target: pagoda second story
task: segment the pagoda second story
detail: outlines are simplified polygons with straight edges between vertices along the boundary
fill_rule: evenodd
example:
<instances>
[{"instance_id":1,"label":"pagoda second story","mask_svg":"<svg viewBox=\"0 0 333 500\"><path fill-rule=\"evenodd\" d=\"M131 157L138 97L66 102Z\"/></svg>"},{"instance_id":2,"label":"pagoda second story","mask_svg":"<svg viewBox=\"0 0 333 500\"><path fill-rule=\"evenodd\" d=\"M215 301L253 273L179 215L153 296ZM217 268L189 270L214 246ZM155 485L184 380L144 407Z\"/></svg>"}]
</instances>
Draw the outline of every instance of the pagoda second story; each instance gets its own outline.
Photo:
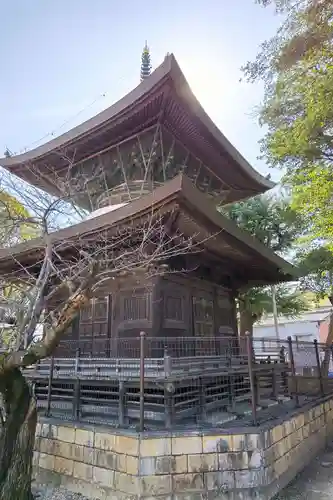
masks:
<instances>
[{"instance_id":1,"label":"pagoda second story","mask_svg":"<svg viewBox=\"0 0 333 500\"><path fill-rule=\"evenodd\" d=\"M240 200L263 192L272 187L272 183L255 171L225 137L208 116L193 94L174 56L168 54L162 64L127 95L107 109L66 133L37 148L22 154L1 159L0 164L26 181L53 195L64 196L64 189L81 207L91 211L110 205L121 205L144 195L181 173L185 174L200 191L215 199L216 204ZM85 182L85 189L80 185Z\"/></svg>"}]
</instances>

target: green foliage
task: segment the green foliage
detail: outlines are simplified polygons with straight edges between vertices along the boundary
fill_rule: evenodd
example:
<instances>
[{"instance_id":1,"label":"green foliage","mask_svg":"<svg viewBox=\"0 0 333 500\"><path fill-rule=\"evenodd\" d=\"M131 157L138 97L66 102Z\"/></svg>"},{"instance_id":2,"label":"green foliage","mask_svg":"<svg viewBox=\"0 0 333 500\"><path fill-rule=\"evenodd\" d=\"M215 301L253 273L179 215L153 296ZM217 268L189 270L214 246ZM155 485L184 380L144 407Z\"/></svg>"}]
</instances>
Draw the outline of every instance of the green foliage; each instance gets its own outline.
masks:
<instances>
[{"instance_id":1,"label":"green foliage","mask_svg":"<svg viewBox=\"0 0 333 500\"><path fill-rule=\"evenodd\" d=\"M261 195L248 200L236 203L226 207L221 207L220 210L231 219L242 229L248 232L266 246L276 252L282 253L290 249L296 238L302 233L303 223L302 219L298 213L290 206L290 202L285 196Z\"/></svg>"},{"instance_id":2,"label":"green foliage","mask_svg":"<svg viewBox=\"0 0 333 500\"><path fill-rule=\"evenodd\" d=\"M34 222L28 210L13 196L9 194L4 190L0 190L0 246L10 246L20 241L30 239L38 235L38 228Z\"/></svg>"},{"instance_id":3,"label":"green foliage","mask_svg":"<svg viewBox=\"0 0 333 500\"><path fill-rule=\"evenodd\" d=\"M142 82L145 78L146 78L151 74L152 66L151 64L150 51L146 41L141 57L141 65L140 78Z\"/></svg>"},{"instance_id":4,"label":"green foliage","mask_svg":"<svg viewBox=\"0 0 333 500\"><path fill-rule=\"evenodd\" d=\"M323 298L327 296L332 297L333 295L333 254L330 249L324 246L319 246L309 250L305 249L300 251L297 256L297 260L301 275L300 281L302 289L314 292L318 299Z\"/></svg>"},{"instance_id":5,"label":"green foliage","mask_svg":"<svg viewBox=\"0 0 333 500\"><path fill-rule=\"evenodd\" d=\"M34 222L30 215L29 211L13 196L2 189L0 192L0 247L10 246L27 239L37 236L38 227ZM13 318L19 322L21 320L20 316L28 307L23 302L27 300L23 291L24 287L21 283L17 283L1 289L1 305L4 309L7 317ZM14 324L9 328L2 328L0 331L0 344L1 348L13 348L15 344L17 332ZM6 322L6 317L2 321Z\"/></svg>"},{"instance_id":6,"label":"green foliage","mask_svg":"<svg viewBox=\"0 0 333 500\"><path fill-rule=\"evenodd\" d=\"M333 247L333 212L330 207L333 194L333 178L331 174L333 165L333 51L332 47L333 33L333 0L259 0L262 5L272 4L285 15L285 20L274 37L262 44L255 62L250 62L243 68L246 78L250 81L264 80L265 84L265 94L264 101L258 110L260 122L268 130L261 143L261 149L264 157L272 165L283 169L284 176L283 181L292 187L292 206L307 218L308 224L314 238L322 238Z\"/></svg>"},{"instance_id":7,"label":"green foliage","mask_svg":"<svg viewBox=\"0 0 333 500\"><path fill-rule=\"evenodd\" d=\"M278 315L281 315L289 317L297 317L303 312L309 309L310 305L302 293L297 290L293 290L290 286L283 284L275 286L275 296ZM273 308L272 291L270 287L266 287L262 288L253 288L245 293L241 294L240 298L243 302L243 307L250 311L255 322L263 316L274 313Z\"/></svg>"},{"instance_id":8,"label":"green foliage","mask_svg":"<svg viewBox=\"0 0 333 500\"><path fill-rule=\"evenodd\" d=\"M251 199L233 204L227 207L220 207L220 211L236 222L239 227L248 232L271 250L284 254L290 252L296 239L303 234L303 221L297 212L291 207L287 197L282 194L280 196L266 195L257 196ZM253 288L239 294L239 307L240 311L245 309L250 312L254 321L265 315L273 312L272 290L269 286L262 288ZM303 295L286 285L278 285L275 290L278 314L296 316L308 308L308 304ZM249 325L245 328L249 330Z\"/></svg>"}]
</instances>

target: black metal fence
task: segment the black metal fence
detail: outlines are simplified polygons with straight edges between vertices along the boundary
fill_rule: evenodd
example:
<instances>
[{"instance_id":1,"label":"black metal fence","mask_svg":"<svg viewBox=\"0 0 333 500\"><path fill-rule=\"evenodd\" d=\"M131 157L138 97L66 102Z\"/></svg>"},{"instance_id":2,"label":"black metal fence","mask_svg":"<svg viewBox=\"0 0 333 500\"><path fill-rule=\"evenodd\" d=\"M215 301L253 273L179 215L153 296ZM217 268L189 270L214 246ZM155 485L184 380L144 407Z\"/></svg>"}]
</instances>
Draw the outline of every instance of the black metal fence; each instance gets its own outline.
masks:
<instances>
[{"instance_id":1,"label":"black metal fence","mask_svg":"<svg viewBox=\"0 0 333 500\"><path fill-rule=\"evenodd\" d=\"M186 425L221 425L242 417L256 426L266 413L302 405L305 400L333 393L333 380L327 376L324 366L329 367L333 359L331 348L316 342L298 342L290 340L254 339L249 336L242 340L227 337L215 338L148 338L143 332L139 338L94 341L100 353L104 345L103 355L95 356L87 351L86 342L63 342L54 356L26 370L26 374L33 382L40 411L49 416L100 423L124 427L133 426L139 429L158 428L168 429Z\"/></svg>"}]
</instances>

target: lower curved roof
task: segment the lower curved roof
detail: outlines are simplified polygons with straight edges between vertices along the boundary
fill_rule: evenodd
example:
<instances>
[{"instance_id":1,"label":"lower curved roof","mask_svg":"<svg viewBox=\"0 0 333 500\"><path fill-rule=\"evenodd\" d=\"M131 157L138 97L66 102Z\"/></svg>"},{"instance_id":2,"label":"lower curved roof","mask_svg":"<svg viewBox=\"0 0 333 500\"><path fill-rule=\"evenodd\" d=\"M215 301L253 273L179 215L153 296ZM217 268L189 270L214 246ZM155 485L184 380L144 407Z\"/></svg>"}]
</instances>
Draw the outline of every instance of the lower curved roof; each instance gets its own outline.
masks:
<instances>
[{"instance_id":1,"label":"lower curved roof","mask_svg":"<svg viewBox=\"0 0 333 500\"><path fill-rule=\"evenodd\" d=\"M154 191L113 211L110 211L61 230L51 233L48 237L59 255L78 248L76 242L83 242L85 237L93 241L100 232L119 235L119 228L139 221L150 220L153 216L175 210L178 214L174 219L174 224L185 237L194 237L204 250L200 255L200 260L205 261L205 254L212 260L216 272L221 262L226 272L231 273L239 286L253 286L269 284L295 279L298 270L269 249L216 210L215 205L207 200L205 195L199 191L185 175L179 175ZM0 273L20 274L27 268L33 273L33 266L42 260L45 253L45 238L36 238L9 248L0 249Z\"/></svg>"},{"instance_id":2,"label":"lower curved roof","mask_svg":"<svg viewBox=\"0 0 333 500\"><path fill-rule=\"evenodd\" d=\"M36 175L36 171L47 173L51 166L58 172L64 165L64 151L67 157L75 153L75 162L81 161L86 157L114 144L154 124L159 122L169 129L180 141L187 144L188 149L195 148L195 154L223 181L227 179L227 183L239 193L232 198L237 199L245 197L243 193L257 194L274 187L273 183L255 170L227 139L209 117L192 92L173 54L166 56L162 64L146 79L133 90L110 107L80 125L40 146L23 154L0 159L0 165L27 181L52 193L51 187Z\"/></svg>"}]
</instances>

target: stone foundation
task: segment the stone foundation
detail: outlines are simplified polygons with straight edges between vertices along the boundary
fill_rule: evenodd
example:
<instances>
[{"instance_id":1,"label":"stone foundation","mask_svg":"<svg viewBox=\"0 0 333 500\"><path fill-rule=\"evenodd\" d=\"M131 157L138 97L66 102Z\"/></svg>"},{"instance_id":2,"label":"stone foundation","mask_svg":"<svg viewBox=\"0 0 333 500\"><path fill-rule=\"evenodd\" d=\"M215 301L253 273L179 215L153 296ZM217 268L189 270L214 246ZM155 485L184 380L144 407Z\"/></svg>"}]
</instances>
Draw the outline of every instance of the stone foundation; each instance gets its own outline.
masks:
<instances>
[{"instance_id":1,"label":"stone foundation","mask_svg":"<svg viewBox=\"0 0 333 500\"><path fill-rule=\"evenodd\" d=\"M37 482L59 485L93 498L116 500L141 499L196 500L203 499L236 500L247 499L268 500L289 483L298 472L304 468L333 435L333 398L315 406L310 406L289 416L287 420L274 422L270 425L251 429L233 428L226 432L195 432L179 435L175 433L145 433L141 435L128 431L118 431L108 428L79 425L66 425L61 422L43 420L38 425L34 460Z\"/></svg>"}]
</instances>

